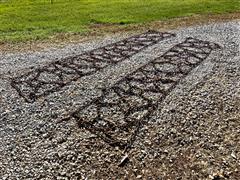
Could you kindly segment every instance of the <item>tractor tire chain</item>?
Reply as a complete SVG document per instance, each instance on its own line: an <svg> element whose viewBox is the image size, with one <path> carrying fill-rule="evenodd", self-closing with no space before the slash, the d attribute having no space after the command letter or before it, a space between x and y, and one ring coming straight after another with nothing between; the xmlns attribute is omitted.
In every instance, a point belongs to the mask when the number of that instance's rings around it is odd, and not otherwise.
<svg viewBox="0 0 240 180"><path fill-rule="evenodd" d="M28 102L33 102L40 97L49 95L50 94L61 90L65 86L85 76L91 75L97 72L110 65L114 65L130 57L148 47L168 38L176 36L174 34L165 32L149 31L148 32L128 38L118 42L111 44L105 46L82 54L74 57L70 57L50 63L42 67L34 69L29 72L17 77L13 77L11 80L11 85L18 93L22 97Z"/></svg>
<svg viewBox="0 0 240 180"><path fill-rule="evenodd" d="M118 82L113 87L104 90L101 96L70 114L69 118L75 118L79 127L85 129L98 136L107 143L113 146L117 146L123 149L131 146L135 139L138 132L144 123L147 122L154 110L155 111L159 104L183 78L187 76L190 72L210 55L213 50L221 48L218 44L213 43L192 38L187 38L185 41L174 46L161 56L155 59L149 63L130 74Z"/></svg>

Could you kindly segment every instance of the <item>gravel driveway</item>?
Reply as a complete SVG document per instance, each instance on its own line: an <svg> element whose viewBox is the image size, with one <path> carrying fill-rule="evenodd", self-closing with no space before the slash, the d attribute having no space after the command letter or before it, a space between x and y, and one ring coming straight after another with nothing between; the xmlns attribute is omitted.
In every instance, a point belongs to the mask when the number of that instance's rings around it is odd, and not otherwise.
<svg viewBox="0 0 240 180"><path fill-rule="evenodd" d="M149 31L132 37L127 34L102 39L81 44L70 45L61 49L49 49L41 52L14 54L0 54L0 179L179 179L240 179L240 43L240 21L232 22L206 25L180 29L169 32Z"/></svg>

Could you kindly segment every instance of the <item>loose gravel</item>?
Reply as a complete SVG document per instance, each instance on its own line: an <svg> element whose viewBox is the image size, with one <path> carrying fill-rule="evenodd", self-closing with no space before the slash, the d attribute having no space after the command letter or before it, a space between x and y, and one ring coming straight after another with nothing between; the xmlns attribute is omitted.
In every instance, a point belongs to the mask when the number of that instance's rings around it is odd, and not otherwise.
<svg viewBox="0 0 240 180"><path fill-rule="evenodd" d="M40 52L15 54L0 54L0 175L1 179L148 179L236 179L240 179L240 108L240 21L192 27L171 31L177 35L145 49L115 66L108 67L90 76L82 78L64 87L59 91L38 99L34 102L28 103L11 87L10 80L32 68L42 67L48 63L55 61L109 44L125 38L130 35L115 36L82 44L73 45L60 49L51 49ZM185 78L181 79L177 86L169 93L163 101L159 101L151 116L145 120L130 148L126 151L117 146L113 146L102 139L96 134L83 127L79 128L75 119L61 120L93 100L101 96L103 89L108 89L116 84L120 80L162 55L170 48L182 42L189 37L220 44L221 48L215 50L200 64L191 71Z"/></svg>

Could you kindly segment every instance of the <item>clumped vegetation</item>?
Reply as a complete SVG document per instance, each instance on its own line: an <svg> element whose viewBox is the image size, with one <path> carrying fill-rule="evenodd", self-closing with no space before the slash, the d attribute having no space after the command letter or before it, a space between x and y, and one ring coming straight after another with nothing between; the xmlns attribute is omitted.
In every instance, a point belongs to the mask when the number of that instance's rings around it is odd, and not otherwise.
<svg viewBox="0 0 240 180"><path fill-rule="evenodd" d="M160 20L164 20L177 17L190 16L196 14L223 13L236 12L240 12L240 4L239 0L160 0L0 0L0 42L19 41L40 39L47 38L52 35L58 33L81 33L92 30L88 27L93 24L119 24L142 23Z"/></svg>

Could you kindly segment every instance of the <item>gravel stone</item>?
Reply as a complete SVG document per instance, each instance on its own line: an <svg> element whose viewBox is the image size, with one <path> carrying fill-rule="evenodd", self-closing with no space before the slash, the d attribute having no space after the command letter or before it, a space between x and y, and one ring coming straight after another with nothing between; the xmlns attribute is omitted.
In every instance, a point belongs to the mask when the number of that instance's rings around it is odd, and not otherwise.
<svg viewBox="0 0 240 180"><path fill-rule="evenodd" d="M177 36L165 40L147 48L114 66L110 66L92 75L76 81L64 87L59 91L38 99L34 102L30 103L25 102L11 86L10 82L11 78L35 68L60 59L79 54L128 37L127 35L107 37L103 39L75 45L70 45L61 49L49 49L44 51L31 53L5 54L0 54L0 175L1 179L113 179L117 178L122 179L228 179L239 180L240 174L240 93L240 21L225 22L179 29L172 31ZM159 101L154 111L148 119L144 119L144 123L137 133L135 140L127 151L117 146L113 146L85 128L80 128L75 120L71 118L60 122L72 112L102 95L104 89L108 89L133 72L162 55L170 48L184 41L187 37L191 37L219 44L221 48L213 51L205 60L191 71L185 78L181 79L177 86L171 91L163 101ZM170 64L166 66L157 68L162 70L173 71L174 67ZM94 116L93 107L84 111L88 117L91 112ZM105 101L111 103L118 100L106 97ZM125 158L127 153L127 160L120 166L121 161ZM126 85L122 84L122 88L128 88ZM116 97L110 92L109 96ZM139 103L137 98L132 100ZM119 121L118 125L125 121ZM153 96L148 93L147 97ZM121 119L121 114L117 118Z"/></svg>

